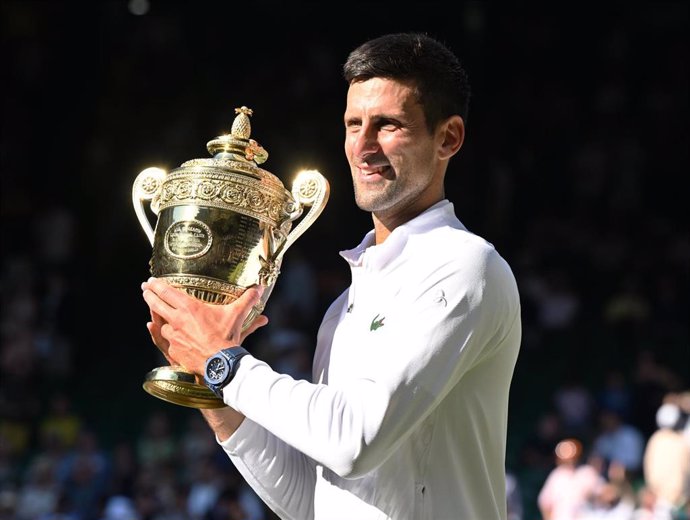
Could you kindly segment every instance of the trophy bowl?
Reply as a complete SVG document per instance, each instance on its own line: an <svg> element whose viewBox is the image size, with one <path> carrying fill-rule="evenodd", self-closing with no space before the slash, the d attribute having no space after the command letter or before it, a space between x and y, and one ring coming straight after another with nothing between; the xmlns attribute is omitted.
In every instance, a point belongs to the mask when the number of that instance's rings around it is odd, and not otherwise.
<svg viewBox="0 0 690 520"><path fill-rule="evenodd" d="M255 140L250 139L252 110L243 106L237 109L230 134L219 136L206 143L212 158L190 160L169 172L153 167L140 171L133 184L132 196L135 213L153 248L150 263L151 274L209 304L228 304L237 299L248 287L259 284L265 288L261 299L253 308L243 324L244 329L262 313L279 274L283 256L288 248L317 218L327 203L330 188L326 179L317 170L303 170L297 174L289 192L277 177L257 165L267 160L268 154ZM182 366L166 366L153 369L145 377L143 387L149 394L171 403L194 408L221 408L225 404L204 385L197 382L196 377ZM144 203L149 202L149 211L158 217L153 228ZM304 216L304 207L310 207Z"/></svg>

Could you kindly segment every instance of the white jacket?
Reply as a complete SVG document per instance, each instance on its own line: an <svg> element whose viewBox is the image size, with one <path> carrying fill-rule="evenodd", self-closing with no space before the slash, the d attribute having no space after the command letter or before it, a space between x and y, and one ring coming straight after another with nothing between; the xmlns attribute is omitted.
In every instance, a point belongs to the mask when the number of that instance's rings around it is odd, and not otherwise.
<svg viewBox="0 0 690 520"><path fill-rule="evenodd" d="M520 303L515 279L507 263L487 241L467 231L455 216L452 203L443 200L414 219L395 229L382 245L373 245L373 230L356 249L340 253L352 268L352 285L329 307L320 326L313 367L313 384L274 372L267 364L251 356L244 357L236 377L224 390L224 402L247 416L236 432L221 445L250 485L281 518L295 520L498 520L506 518L505 457L509 390L521 338Z"/></svg>

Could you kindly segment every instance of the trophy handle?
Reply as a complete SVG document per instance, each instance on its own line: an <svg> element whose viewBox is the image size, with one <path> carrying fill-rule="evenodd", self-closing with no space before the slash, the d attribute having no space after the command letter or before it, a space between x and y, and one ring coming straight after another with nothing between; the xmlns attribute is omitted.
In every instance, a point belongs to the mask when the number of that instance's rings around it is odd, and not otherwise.
<svg viewBox="0 0 690 520"><path fill-rule="evenodd" d="M154 230L145 212L143 201L151 201L150 207L152 212L157 215L158 213L158 206L157 201L162 183L167 174L164 170L154 167L150 167L140 172L133 183L132 194L132 198L134 209L140 224L153 247L154 241Z"/></svg>
<svg viewBox="0 0 690 520"><path fill-rule="evenodd" d="M287 250L313 223L323 210L328 200L330 192L330 187L328 182L324 176L317 170L303 170L298 173L292 184L292 194L299 206L296 216L300 214L303 206L310 206L308 213L302 218L298 224L288 235L281 249L275 253L274 260L276 261L280 260Z"/></svg>

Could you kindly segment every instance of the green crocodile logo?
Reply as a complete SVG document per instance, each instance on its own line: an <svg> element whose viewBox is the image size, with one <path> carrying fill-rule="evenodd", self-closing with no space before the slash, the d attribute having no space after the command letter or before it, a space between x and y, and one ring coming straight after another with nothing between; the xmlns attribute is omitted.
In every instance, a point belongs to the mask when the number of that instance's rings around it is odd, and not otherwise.
<svg viewBox="0 0 690 520"><path fill-rule="evenodd" d="M372 321L370 327L370 331L374 331L383 326L385 317L383 317L379 318L379 314L377 314Z"/></svg>

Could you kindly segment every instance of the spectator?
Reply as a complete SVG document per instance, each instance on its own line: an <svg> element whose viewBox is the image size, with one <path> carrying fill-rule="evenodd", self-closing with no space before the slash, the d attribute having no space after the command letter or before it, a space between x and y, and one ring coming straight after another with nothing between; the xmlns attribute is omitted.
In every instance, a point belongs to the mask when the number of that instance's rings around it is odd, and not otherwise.
<svg viewBox="0 0 690 520"><path fill-rule="evenodd" d="M588 508L583 511L575 520L631 520L633 517L635 506L634 502L624 493L619 484L610 482L605 482L597 491Z"/></svg>
<svg viewBox="0 0 690 520"><path fill-rule="evenodd" d="M140 517L136 510L134 503L129 497L120 495L112 495L106 502L101 520L139 520Z"/></svg>
<svg viewBox="0 0 690 520"><path fill-rule="evenodd" d="M607 372L605 376L605 383L603 389L598 393L597 397L599 408L608 410L615 411L622 420L627 421L631 419L630 414L632 406L632 393L628 386L623 372L620 369L616 368Z"/></svg>
<svg viewBox="0 0 690 520"><path fill-rule="evenodd" d="M641 469L645 441L641 432L634 426L623 421L618 411L609 409L601 409L599 416L600 429L595 437L593 447L594 452L600 456L608 463L621 463L629 474L637 476Z"/></svg>
<svg viewBox="0 0 690 520"><path fill-rule="evenodd" d="M647 486L643 486L638 490L637 495L636 507L631 520L666 520L661 516L656 514L655 509L657 498L655 494Z"/></svg>
<svg viewBox="0 0 690 520"><path fill-rule="evenodd" d="M581 464L583 453L582 443L578 439L568 438L558 443L554 451L556 466L549 474L537 498L539 509L544 520L573 520L585 509L589 499L595 494L605 481L598 471L588 463Z"/></svg>
<svg viewBox="0 0 690 520"><path fill-rule="evenodd" d="M559 416L564 434L581 438L585 437L590 434L592 416L594 409L594 400L591 391L573 374L568 374L564 380L563 384L555 391L553 400L555 408Z"/></svg>
<svg viewBox="0 0 690 520"><path fill-rule="evenodd" d="M56 393L50 400L50 408L45 416L40 420L39 427L39 435L43 439L49 436L54 438L65 448L69 449L73 448L76 442L82 426L82 420L80 416L72 410L72 399L63 393Z"/></svg>
<svg viewBox="0 0 690 520"><path fill-rule="evenodd" d="M161 467L170 464L176 455L177 444L175 439L172 434L169 417L162 410L156 410L147 421L143 434L138 438L137 445L137 455L138 459L143 466Z"/></svg>
<svg viewBox="0 0 690 520"><path fill-rule="evenodd" d="M645 482L650 490L657 498L655 511L660 515L670 516L672 511L677 511L690 501L690 445L683 436L683 431L688 421L688 416L681 411L678 394L668 394L659 408L656 417L658 428L647 441L644 453L643 465Z"/></svg>
<svg viewBox="0 0 690 520"><path fill-rule="evenodd" d="M16 508L17 520L33 520L44 514L54 511L57 505L60 494L60 487L54 477L54 471L53 464L48 459L43 459L41 462L32 466L27 481L19 490Z"/></svg>

